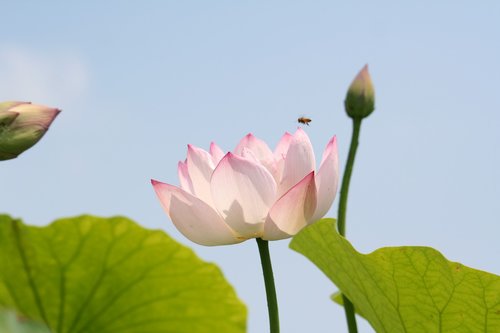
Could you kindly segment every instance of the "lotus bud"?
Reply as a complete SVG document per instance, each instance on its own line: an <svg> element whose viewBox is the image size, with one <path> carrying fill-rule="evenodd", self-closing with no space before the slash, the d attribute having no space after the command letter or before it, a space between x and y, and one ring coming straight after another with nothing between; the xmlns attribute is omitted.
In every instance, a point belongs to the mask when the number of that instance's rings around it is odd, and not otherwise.
<svg viewBox="0 0 500 333"><path fill-rule="evenodd" d="M375 101L374 88L368 70L368 65L365 65L355 78L349 87L345 101L345 107L348 117L362 119L370 115L374 109L374 99Z"/></svg>
<svg viewBox="0 0 500 333"><path fill-rule="evenodd" d="M48 129L50 125L60 111L59 109L23 102L4 102L0 104L0 160L7 160L15 158L23 152L37 143L42 137Z"/></svg>

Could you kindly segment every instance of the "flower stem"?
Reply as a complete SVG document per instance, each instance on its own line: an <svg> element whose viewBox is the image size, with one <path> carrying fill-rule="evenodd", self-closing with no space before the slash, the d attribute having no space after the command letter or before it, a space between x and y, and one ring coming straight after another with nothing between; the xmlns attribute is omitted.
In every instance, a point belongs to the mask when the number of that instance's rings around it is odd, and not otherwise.
<svg viewBox="0 0 500 333"><path fill-rule="evenodd" d="M271 262L268 245L268 241L259 238L256 239L258 245L261 262L265 284L267 298L269 318L270 328L270 333L279 333L279 321L278 306Z"/></svg>
<svg viewBox="0 0 500 333"><path fill-rule="evenodd" d="M346 230L345 223L346 219L347 201L349 188L356 152L357 150L362 118L353 118L353 130L349 152L341 187L339 203L338 218L338 231L340 235L345 236ZM348 333L357 333L357 327L354 306L344 294L342 295L348 328Z"/></svg>

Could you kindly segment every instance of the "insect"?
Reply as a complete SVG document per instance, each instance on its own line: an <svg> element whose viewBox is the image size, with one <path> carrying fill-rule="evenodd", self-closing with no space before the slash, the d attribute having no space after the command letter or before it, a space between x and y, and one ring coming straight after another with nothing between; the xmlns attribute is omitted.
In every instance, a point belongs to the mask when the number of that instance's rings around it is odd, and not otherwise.
<svg viewBox="0 0 500 333"><path fill-rule="evenodd" d="M308 126L309 126L309 124L312 120L309 118L303 117L301 117L297 119L298 123L304 124Z"/></svg>

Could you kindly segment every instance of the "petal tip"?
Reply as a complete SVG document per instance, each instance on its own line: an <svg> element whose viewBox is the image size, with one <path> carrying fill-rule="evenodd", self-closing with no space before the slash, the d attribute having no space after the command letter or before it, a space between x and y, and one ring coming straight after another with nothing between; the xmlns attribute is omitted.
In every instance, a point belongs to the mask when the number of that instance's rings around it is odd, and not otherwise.
<svg viewBox="0 0 500 333"><path fill-rule="evenodd" d="M308 136L306 132L303 128L299 127L298 127L296 131L293 136L293 137L297 138L298 137L307 137L308 139Z"/></svg>

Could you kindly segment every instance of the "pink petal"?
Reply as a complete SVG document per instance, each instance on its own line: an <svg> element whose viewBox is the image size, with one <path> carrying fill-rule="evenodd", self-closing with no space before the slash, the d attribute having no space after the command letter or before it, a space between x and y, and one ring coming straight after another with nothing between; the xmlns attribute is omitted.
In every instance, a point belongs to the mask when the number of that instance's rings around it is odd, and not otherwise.
<svg viewBox="0 0 500 333"><path fill-rule="evenodd" d="M180 161L178 164L178 176L180 181L180 185L183 190L191 194L195 193L194 192L192 183L190 178L189 175L187 167L187 163L185 162Z"/></svg>
<svg viewBox="0 0 500 333"><path fill-rule="evenodd" d="M273 159L273 153L265 142L257 138L250 133L243 138L239 143L235 149L234 154L241 156L241 151L242 153L243 148L247 148L251 150L254 154L260 161L265 161Z"/></svg>
<svg viewBox="0 0 500 333"><path fill-rule="evenodd" d="M152 180L153 187L165 211L176 227L185 237L198 244L207 246L233 244L241 242L245 239L239 237L223 220L216 211L204 202L193 196L181 189L171 185Z"/></svg>
<svg viewBox="0 0 500 333"><path fill-rule="evenodd" d="M268 212L276 197L276 184L271 174L262 165L255 163L248 159L229 153L220 161L212 176L211 183L212 194L215 206L228 225L242 236L247 238L260 237L262 234L264 222Z"/></svg>
<svg viewBox="0 0 500 333"><path fill-rule="evenodd" d="M0 112L2 112L7 111L16 106L24 104L32 104L29 102L11 101L8 101L6 102L1 102L0 105Z"/></svg>
<svg viewBox="0 0 500 333"><path fill-rule="evenodd" d="M196 147L192 145L188 145L187 162L187 170L192 183L193 190L192 194L204 201L211 206L213 202L210 189L210 179L215 167L211 155L203 149Z"/></svg>
<svg viewBox="0 0 500 333"><path fill-rule="evenodd" d="M284 132L286 133L282 136L275 149L274 154L275 159L284 159L286 155L293 137L290 133L286 132Z"/></svg>
<svg viewBox="0 0 500 333"><path fill-rule="evenodd" d="M273 153L265 142L257 138L250 133L243 138L237 146L234 151L235 155L242 156L244 149L252 151L253 155L258 159L263 166L267 168L270 173L274 176L276 176L276 168Z"/></svg>
<svg viewBox="0 0 500 333"><path fill-rule="evenodd" d="M241 157L257 164L260 164L260 162L255 155L251 150L245 147L244 147L241 152Z"/></svg>
<svg viewBox="0 0 500 333"><path fill-rule="evenodd" d="M312 145L306 133L300 128L295 133L290 143L288 151L285 158L282 178L278 188L278 196L282 195L301 180L308 174L315 169L315 159Z"/></svg>
<svg viewBox="0 0 500 333"><path fill-rule="evenodd" d="M223 151L218 145L213 142L210 145L210 147L209 152L212 157L214 165L216 166L224 156L224 152Z"/></svg>
<svg viewBox="0 0 500 333"><path fill-rule="evenodd" d="M263 239L270 240L284 239L296 234L300 230L307 225L307 223L313 214L316 207L316 190L313 171L307 175L297 184L293 187L274 204L270 211L265 223Z"/></svg>
<svg viewBox="0 0 500 333"><path fill-rule="evenodd" d="M28 126L46 131L55 118L61 111L61 110L40 105L27 103L22 103L10 108L9 111L19 113L19 115L15 121L12 125L11 129L28 127Z"/></svg>
<svg viewBox="0 0 500 333"><path fill-rule="evenodd" d="M280 140L277 145L274 152L274 157L276 172L276 176L275 178L278 184L280 183L282 178L286 155L293 137L290 133L286 132L285 133Z"/></svg>
<svg viewBox="0 0 500 333"><path fill-rule="evenodd" d="M322 161L318 172L316 176L317 198L318 198L316 210L310 222L314 222L323 217L329 210L335 198L337 193L339 177L338 154L336 137L334 136L328 143L323 153Z"/></svg>

